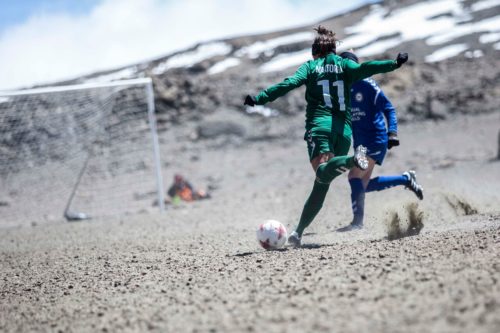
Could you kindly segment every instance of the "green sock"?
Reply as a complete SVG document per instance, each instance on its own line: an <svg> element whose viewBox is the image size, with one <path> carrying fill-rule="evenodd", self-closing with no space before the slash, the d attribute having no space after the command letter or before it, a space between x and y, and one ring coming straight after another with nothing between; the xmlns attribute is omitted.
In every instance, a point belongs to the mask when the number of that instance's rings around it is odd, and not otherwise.
<svg viewBox="0 0 500 333"><path fill-rule="evenodd" d="M319 181L323 183L329 184L333 179L345 172L354 167L354 160L353 156L339 156L331 159L326 163L321 164L318 168L316 172L316 177L317 175Z"/></svg>
<svg viewBox="0 0 500 333"><path fill-rule="evenodd" d="M302 212L298 227L297 227L296 231L301 238L304 229L308 227L322 207L327 193L329 188L329 184L326 184L315 181L312 191L310 195L306 201Z"/></svg>

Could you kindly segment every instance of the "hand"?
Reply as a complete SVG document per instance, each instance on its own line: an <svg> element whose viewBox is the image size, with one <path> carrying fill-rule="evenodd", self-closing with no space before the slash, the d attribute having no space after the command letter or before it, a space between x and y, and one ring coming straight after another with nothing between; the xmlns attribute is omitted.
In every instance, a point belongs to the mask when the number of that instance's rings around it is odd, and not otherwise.
<svg viewBox="0 0 500 333"><path fill-rule="evenodd" d="M398 68L402 66L402 65L408 61L408 53L398 53L396 60L397 66Z"/></svg>
<svg viewBox="0 0 500 333"><path fill-rule="evenodd" d="M244 101L244 104L242 105L248 105L252 107L256 104L256 101L254 96L248 95L247 95Z"/></svg>
<svg viewBox="0 0 500 333"><path fill-rule="evenodd" d="M397 133L389 133L388 144L388 148L389 150L393 147L401 145L400 144L399 137L398 139Z"/></svg>

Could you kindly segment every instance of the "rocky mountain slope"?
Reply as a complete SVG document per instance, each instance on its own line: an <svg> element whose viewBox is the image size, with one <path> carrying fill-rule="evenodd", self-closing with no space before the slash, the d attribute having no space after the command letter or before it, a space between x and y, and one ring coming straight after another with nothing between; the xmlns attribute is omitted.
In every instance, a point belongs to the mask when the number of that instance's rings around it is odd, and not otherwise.
<svg viewBox="0 0 500 333"><path fill-rule="evenodd" d="M105 72L97 73L59 84L72 84L86 82L101 82L150 76L154 81L157 112L161 130L189 120L198 121L204 117L224 110L234 110L286 116L303 113L304 108L303 89L298 89L266 108L246 110L242 107L242 99L247 94L257 93L261 89L290 75L302 63L310 59L310 46L314 36L313 28L320 24L334 30L341 41L338 47L339 52L353 48L362 60L394 58L399 50L410 53L410 62L404 70L376 77L386 93L397 107L401 121L429 119L445 119L451 115L462 114L491 113L497 110L499 98L500 0L456 0L418 1L414 0L394 1L387 0L373 5L367 5L346 13L306 26L263 34L205 42L156 60Z"/></svg>
<svg viewBox="0 0 500 333"><path fill-rule="evenodd" d="M410 0L389 1L368 5L344 14L326 19L316 24L265 34L206 42L154 61L82 78L76 81L99 81L148 76L154 78L156 93L156 106L161 120L165 122L181 122L227 108L243 110L241 106L242 97L248 93L253 93L292 74L300 64L310 59L310 45L314 35L313 28L320 24L334 30L341 41L338 51L354 49L362 60L394 58L398 51L407 51L410 55L410 64L405 70L376 78L399 109L401 120L428 119L443 119L453 114L493 112L497 110L499 93L500 1L492 0L471 1L455 0L421 1ZM301 89L270 106L284 114L302 113L304 106Z"/></svg>

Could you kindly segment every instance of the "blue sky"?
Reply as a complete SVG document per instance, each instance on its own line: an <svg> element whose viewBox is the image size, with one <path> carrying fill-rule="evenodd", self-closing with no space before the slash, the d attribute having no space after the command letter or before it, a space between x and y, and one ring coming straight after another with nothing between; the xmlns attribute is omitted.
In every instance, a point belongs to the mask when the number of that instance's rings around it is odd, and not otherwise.
<svg viewBox="0 0 500 333"><path fill-rule="evenodd" d="M11 89L72 78L97 71L116 68L159 57L204 41L239 35L272 31L316 22L321 19L374 0L163 0L0 0L0 90Z"/></svg>
<svg viewBox="0 0 500 333"><path fill-rule="evenodd" d="M33 15L49 15L55 13L67 13L73 15L83 15L91 11L92 8L100 2L100 0L0 0L0 32L9 27L16 24L21 24Z"/></svg>

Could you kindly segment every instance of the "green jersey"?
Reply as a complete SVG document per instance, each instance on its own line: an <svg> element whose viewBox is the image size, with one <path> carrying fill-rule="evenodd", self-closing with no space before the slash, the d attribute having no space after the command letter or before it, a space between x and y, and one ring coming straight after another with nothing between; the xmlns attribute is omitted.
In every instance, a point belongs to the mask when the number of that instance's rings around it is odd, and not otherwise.
<svg viewBox="0 0 500 333"><path fill-rule="evenodd" d="M351 87L354 82L371 76L375 74L389 72L397 69L396 60L376 61L370 61L360 64L332 53L325 57L308 61L299 67L295 74L287 78L280 83L267 88L258 94L255 98L258 105L262 105L284 95L290 91L305 84L306 88L305 98L307 103L306 114L306 130L329 132L333 131L339 133L351 135Z"/></svg>

